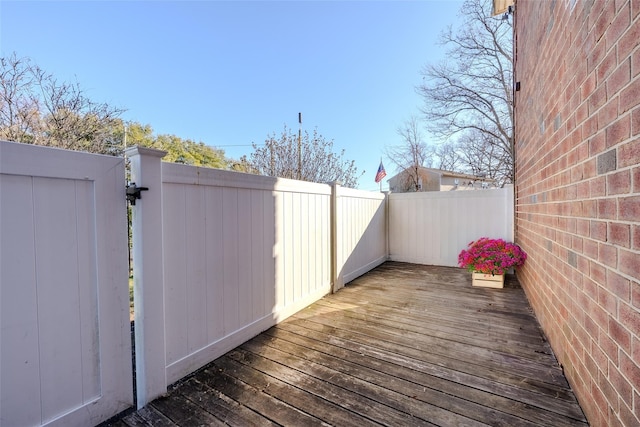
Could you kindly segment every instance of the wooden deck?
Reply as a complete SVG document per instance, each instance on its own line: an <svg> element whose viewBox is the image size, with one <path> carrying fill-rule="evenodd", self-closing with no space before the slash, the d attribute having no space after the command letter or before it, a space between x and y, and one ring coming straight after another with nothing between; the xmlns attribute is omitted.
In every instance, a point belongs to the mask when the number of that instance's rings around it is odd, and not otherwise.
<svg viewBox="0 0 640 427"><path fill-rule="evenodd" d="M586 420L555 359L515 278L508 278L505 290L472 288L469 274L460 269L388 262L350 284L342 290L323 299L215 361L192 376L173 386L167 396L153 402L141 410L111 424L118 427L130 426L267 425L307 426L324 425L349 426L385 425L404 426L438 425L443 426L587 426Z"/></svg>

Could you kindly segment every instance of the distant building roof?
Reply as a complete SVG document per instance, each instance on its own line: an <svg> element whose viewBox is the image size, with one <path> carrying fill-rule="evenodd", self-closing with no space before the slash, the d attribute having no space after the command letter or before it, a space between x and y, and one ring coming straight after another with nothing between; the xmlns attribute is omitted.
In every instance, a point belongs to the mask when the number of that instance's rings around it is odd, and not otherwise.
<svg viewBox="0 0 640 427"><path fill-rule="evenodd" d="M485 188L492 183L496 183L494 179L481 176L419 166L417 172L417 180L412 168L408 168L402 171L388 179L389 187L390 191L394 192L433 191L464 189L474 189L478 181L482 183L481 188ZM462 181L460 187L458 187L459 181Z"/></svg>
<svg viewBox="0 0 640 427"><path fill-rule="evenodd" d="M421 166L417 168L422 171L439 174L444 177L449 177L466 179L477 180L482 180L490 182L496 181L491 178L487 178L483 176L462 173L433 168L429 168ZM400 175L404 174L410 168L408 168L387 179L388 182L392 180Z"/></svg>

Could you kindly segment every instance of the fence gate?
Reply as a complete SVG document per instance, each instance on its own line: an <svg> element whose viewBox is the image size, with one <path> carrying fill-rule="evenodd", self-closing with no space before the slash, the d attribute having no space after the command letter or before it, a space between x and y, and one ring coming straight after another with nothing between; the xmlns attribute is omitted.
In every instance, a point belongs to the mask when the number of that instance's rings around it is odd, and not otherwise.
<svg viewBox="0 0 640 427"><path fill-rule="evenodd" d="M69 426L94 426L133 405L128 293L127 242L124 159L0 141L0 426L60 425Z"/></svg>

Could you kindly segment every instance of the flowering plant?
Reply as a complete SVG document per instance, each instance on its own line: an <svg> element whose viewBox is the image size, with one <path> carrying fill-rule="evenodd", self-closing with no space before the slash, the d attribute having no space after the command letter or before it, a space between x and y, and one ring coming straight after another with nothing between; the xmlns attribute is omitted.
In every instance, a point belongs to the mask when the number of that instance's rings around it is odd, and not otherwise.
<svg viewBox="0 0 640 427"><path fill-rule="evenodd" d="M483 237L469 243L468 249L461 251L458 257L459 266L467 269L472 272L476 272L495 275L503 275L510 267L517 267L523 265L527 257L526 253L515 243L506 242L502 239L491 239Z"/></svg>

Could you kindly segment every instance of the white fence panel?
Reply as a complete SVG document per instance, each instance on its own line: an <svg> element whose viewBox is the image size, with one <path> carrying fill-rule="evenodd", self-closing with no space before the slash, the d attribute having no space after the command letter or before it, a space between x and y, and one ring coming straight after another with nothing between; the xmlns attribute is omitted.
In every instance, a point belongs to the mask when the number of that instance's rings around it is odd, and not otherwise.
<svg viewBox="0 0 640 427"><path fill-rule="evenodd" d="M218 170L162 163L163 229L167 382L173 382L221 355L307 305L330 291L329 216L330 187L326 186Z"/></svg>
<svg viewBox="0 0 640 427"><path fill-rule="evenodd" d="M150 187L133 209L134 285L136 321L138 407L166 392L166 386L201 367L332 291L330 287L353 279L385 261L387 256L385 199L383 194L336 188L325 185L160 162L163 152L142 148L132 148L128 152L132 162L132 179L140 186Z"/></svg>
<svg viewBox="0 0 640 427"><path fill-rule="evenodd" d="M133 208L133 249L136 308L136 355L139 407L165 392L167 386L327 294L385 261L389 257L397 261L456 266L458 252L470 241L485 235L513 240L513 189L442 193L382 194L316 184L159 162L164 152L136 147L128 151L132 161L132 179L149 188ZM93 425L110 417L133 404L129 330L123 159L0 142L0 425Z"/></svg>
<svg viewBox="0 0 640 427"><path fill-rule="evenodd" d="M335 216L334 220L336 228L335 245L336 255L336 282L333 290L339 289L349 282L386 261L387 257L386 216L386 203L385 194L345 188L336 185L335 194Z"/></svg>
<svg viewBox="0 0 640 427"><path fill-rule="evenodd" d="M0 141L0 426L60 425L95 425L133 405L128 293L126 208L124 193L124 159Z"/></svg>
<svg viewBox="0 0 640 427"><path fill-rule="evenodd" d="M318 299L331 291L330 234L330 186L161 162L162 152L141 148L133 148L128 151L132 161L132 176L139 186L149 187L133 211L134 265L134 296L136 311L136 341L140 346L140 353L136 352L139 407L166 391L166 386L199 368ZM156 235L163 236L139 254L136 250ZM150 250L156 251L161 260L149 258L146 253ZM160 226L144 228L144 224L159 219Z"/></svg>
<svg viewBox="0 0 640 427"><path fill-rule="evenodd" d="M513 185L500 189L448 192L394 193L389 195L389 247L391 260L430 265L457 266L458 252L467 247L468 243L480 237L502 238L509 241L514 240Z"/></svg>

